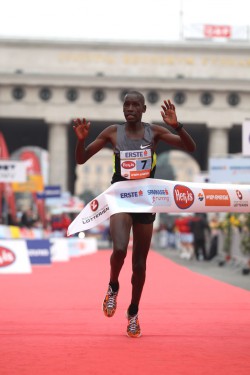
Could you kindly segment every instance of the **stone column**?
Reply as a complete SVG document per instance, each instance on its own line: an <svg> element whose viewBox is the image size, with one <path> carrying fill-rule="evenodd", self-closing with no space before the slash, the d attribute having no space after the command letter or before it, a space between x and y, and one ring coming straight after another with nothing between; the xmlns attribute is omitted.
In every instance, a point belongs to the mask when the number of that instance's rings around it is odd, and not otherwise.
<svg viewBox="0 0 250 375"><path fill-rule="evenodd" d="M228 129L222 128L210 128L209 131L209 153L208 157L222 156L226 156L228 153L228 142L229 144L228 135Z"/></svg>
<svg viewBox="0 0 250 375"><path fill-rule="evenodd" d="M49 155L49 184L54 185L60 185L62 190L62 191L66 191L68 188L67 180L68 176L68 149L67 128L66 124L56 123L50 123L49 126L48 147Z"/></svg>

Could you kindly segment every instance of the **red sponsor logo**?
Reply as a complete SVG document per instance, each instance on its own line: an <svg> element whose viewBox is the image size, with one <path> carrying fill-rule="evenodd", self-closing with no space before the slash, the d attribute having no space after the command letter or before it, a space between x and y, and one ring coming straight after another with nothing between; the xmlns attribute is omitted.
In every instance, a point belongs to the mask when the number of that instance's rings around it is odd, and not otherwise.
<svg viewBox="0 0 250 375"><path fill-rule="evenodd" d="M96 211L98 209L99 205L98 201L96 199L94 200L90 203L90 206L92 211Z"/></svg>
<svg viewBox="0 0 250 375"><path fill-rule="evenodd" d="M205 206L230 206L230 197L227 190L225 189L203 189L203 191L205 198Z"/></svg>
<svg viewBox="0 0 250 375"><path fill-rule="evenodd" d="M130 179L137 179L146 178L150 176L150 170L147 170L143 171L131 171L130 174Z"/></svg>
<svg viewBox="0 0 250 375"><path fill-rule="evenodd" d="M126 161L122 162L122 167L125 169L131 169L135 167L135 163L132 161Z"/></svg>
<svg viewBox="0 0 250 375"><path fill-rule="evenodd" d="M10 249L3 247L0 246L0 267L5 267L10 265L15 262L16 257L15 255Z"/></svg>
<svg viewBox="0 0 250 375"><path fill-rule="evenodd" d="M191 189L186 186L182 185L176 185L174 188L174 199L176 204L178 208L182 209L186 209L190 207L194 202L194 194Z"/></svg>
<svg viewBox="0 0 250 375"><path fill-rule="evenodd" d="M230 38L232 33L232 31L231 26L227 25L204 25L204 33L205 37L212 38Z"/></svg>
<svg viewBox="0 0 250 375"><path fill-rule="evenodd" d="M237 190L236 191L237 196L241 201L243 199L243 195L242 195L241 191Z"/></svg>

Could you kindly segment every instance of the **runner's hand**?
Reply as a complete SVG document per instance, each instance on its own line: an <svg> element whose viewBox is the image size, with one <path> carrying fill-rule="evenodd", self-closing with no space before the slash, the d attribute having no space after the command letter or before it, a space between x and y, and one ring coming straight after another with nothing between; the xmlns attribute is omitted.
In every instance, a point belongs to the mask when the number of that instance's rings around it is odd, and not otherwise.
<svg viewBox="0 0 250 375"><path fill-rule="evenodd" d="M176 117L175 107L169 99L167 100L168 101L164 100L164 105L161 106L163 110L162 112L161 110L161 114L164 122L169 125L173 128L175 128L178 126L177 115Z"/></svg>
<svg viewBox="0 0 250 375"><path fill-rule="evenodd" d="M73 128L77 137L79 141L84 141L87 137L89 132L90 122L87 122L85 118L82 119L82 120L78 118L78 119L73 120L74 123Z"/></svg>

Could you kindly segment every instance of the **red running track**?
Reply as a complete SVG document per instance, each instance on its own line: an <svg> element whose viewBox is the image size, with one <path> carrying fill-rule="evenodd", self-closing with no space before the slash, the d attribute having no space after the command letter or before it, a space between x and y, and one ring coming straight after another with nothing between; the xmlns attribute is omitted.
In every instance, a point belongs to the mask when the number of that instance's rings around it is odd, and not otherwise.
<svg viewBox="0 0 250 375"><path fill-rule="evenodd" d="M113 318L104 317L101 307L109 276L109 261L110 251L102 250L97 253L65 263L55 263L49 267L35 267L31 275L0 275L0 354L0 375L7 375L81 375L111 374L118 375L150 375L155 374L184 375L189 374L196 375L232 375L250 375L250 293L240 289L192 272L151 251L148 261L148 274L141 303L140 320L143 336L137 340L126 337L126 321L124 314L130 301L131 287L131 253L129 253L122 271L120 282L121 286L118 302L118 310Z"/></svg>

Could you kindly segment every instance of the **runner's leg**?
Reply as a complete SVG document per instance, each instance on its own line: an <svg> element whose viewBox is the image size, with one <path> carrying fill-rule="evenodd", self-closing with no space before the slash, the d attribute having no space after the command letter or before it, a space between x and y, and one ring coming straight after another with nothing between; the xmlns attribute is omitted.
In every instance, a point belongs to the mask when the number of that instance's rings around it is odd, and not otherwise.
<svg viewBox="0 0 250 375"><path fill-rule="evenodd" d="M146 262L152 238L153 224L143 224L135 222L133 226L133 243L132 266L132 280L131 278L132 286L132 295L131 304L138 306L139 304L146 276Z"/></svg>
<svg viewBox="0 0 250 375"><path fill-rule="evenodd" d="M128 213L118 213L110 217L110 231L113 243L113 251L110 260L111 269L110 272L110 283L118 283L118 278L125 259L127 254L127 249L129 241L132 224L132 216Z"/></svg>

